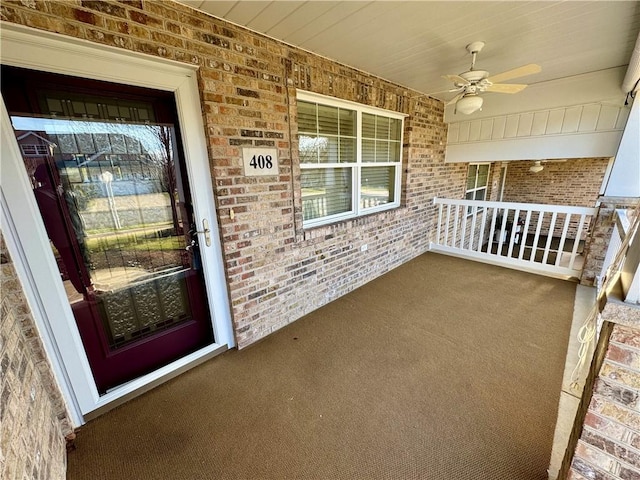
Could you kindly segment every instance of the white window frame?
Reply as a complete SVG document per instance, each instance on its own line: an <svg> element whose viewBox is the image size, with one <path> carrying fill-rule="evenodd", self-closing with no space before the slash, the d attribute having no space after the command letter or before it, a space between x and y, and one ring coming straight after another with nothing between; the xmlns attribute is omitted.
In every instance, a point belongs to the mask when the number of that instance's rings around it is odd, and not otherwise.
<svg viewBox="0 0 640 480"><path fill-rule="evenodd" d="M479 162L477 163L470 163L468 166L465 178L465 190L464 199L468 201L467 195L471 192L473 192L473 200L475 200L475 193L480 190L484 189L485 193L483 199L478 201L486 201L489 184L491 171L491 164L487 162ZM484 165L488 166L486 183L483 187L478 187L478 177L479 167ZM467 183L469 175L469 170L473 167L475 167L475 187L471 189L467 189ZM473 215L474 211L472 207L467 207L467 217ZM479 207L474 210L476 214L483 211L483 207Z"/></svg>
<svg viewBox="0 0 640 480"><path fill-rule="evenodd" d="M330 168L352 168L352 207L350 211L304 221L302 225L305 229L338 222L382 211L399 208L401 199L401 181L402 177L404 120L408 115L393 111L368 106L355 102L338 99L315 93L297 90L297 100L311 102L322 105L352 110L356 112L356 161L347 163L304 163L300 163L301 171L307 169ZM398 162L362 162L362 116L365 113L401 120L400 147L400 156ZM396 170L394 182L394 201L377 206L360 208L360 189L361 171L363 167L388 167L395 166Z"/></svg>
<svg viewBox="0 0 640 480"><path fill-rule="evenodd" d="M20 148L23 155L29 157L35 157L48 155L50 154L49 147L44 145L34 144L20 144Z"/></svg>
<svg viewBox="0 0 640 480"><path fill-rule="evenodd" d="M471 163L468 165L467 174L465 178L465 199L470 192L474 192L474 201L475 199L475 192L484 189L485 193L484 198L480 201L486 201L490 178L491 168L489 163L481 162L483 163ZM487 176L487 180L485 186L478 186L478 177L479 167L484 165L488 166ZM471 189L466 189L466 183L469 176L469 170L474 166L476 170L475 181L475 187Z"/></svg>

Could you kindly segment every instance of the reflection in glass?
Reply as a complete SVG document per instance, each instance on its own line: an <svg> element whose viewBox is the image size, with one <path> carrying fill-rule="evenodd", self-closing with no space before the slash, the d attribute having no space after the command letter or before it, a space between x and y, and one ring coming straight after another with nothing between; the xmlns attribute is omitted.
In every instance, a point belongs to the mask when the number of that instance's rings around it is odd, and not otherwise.
<svg viewBox="0 0 640 480"><path fill-rule="evenodd" d="M363 113L362 116L362 134L363 138L376 139L376 127L375 129L376 121L376 116L371 114Z"/></svg>
<svg viewBox="0 0 640 480"><path fill-rule="evenodd" d="M360 207L364 209L374 207L388 203L393 202L395 187L394 181L395 177L395 166L386 166L384 167L363 167L361 177L361 190Z"/></svg>
<svg viewBox="0 0 640 480"><path fill-rule="evenodd" d="M351 201L352 195L352 168L322 168L320 169L302 169L301 174L303 217L304 221L352 211Z"/></svg>
<svg viewBox="0 0 640 480"><path fill-rule="evenodd" d="M183 218L188 218L185 208L184 195L177 181L174 127L167 125L17 117L11 117L19 144L37 144L41 148L28 151L34 154L23 157L70 303L91 299L97 302L110 337L110 345L114 348L187 319L190 314L184 277L197 265L195 254L186 252L188 225L183 225Z"/></svg>
<svg viewBox="0 0 640 480"><path fill-rule="evenodd" d="M480 165L478 169L478 178L477 185L478 187L487 185L489 168L489 165Z"/></svg>
<svg viewBox="0 0 640 480"><path fill-rule="evenodd" d="M299 132L312 133L317 133L317 117L316 119L317 108L316 104L311 103L302 101L299 101L297 110L298 118L298 128Z"/></svg>
<svg viewBox="0 0 640 480"><path fill-rule="evenodd" d="M318 105L318 133L323 134L334 135L338 135L338 108L329 106L322 105Z"/></svg>

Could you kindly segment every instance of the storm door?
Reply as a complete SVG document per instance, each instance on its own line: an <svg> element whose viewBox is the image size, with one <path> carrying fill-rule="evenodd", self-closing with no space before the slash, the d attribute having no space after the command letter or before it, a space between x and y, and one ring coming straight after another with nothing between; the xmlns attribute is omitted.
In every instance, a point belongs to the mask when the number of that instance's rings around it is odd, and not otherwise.
<svg viewBox="0 0 640 480"><path fill-rule="evenodd" d="M154 370L214 342L190 191L183 158L174 98L165 92L122 86L2 67L2 91L24 162L68 299L76 321L98 389L101 393Z"/></svg>

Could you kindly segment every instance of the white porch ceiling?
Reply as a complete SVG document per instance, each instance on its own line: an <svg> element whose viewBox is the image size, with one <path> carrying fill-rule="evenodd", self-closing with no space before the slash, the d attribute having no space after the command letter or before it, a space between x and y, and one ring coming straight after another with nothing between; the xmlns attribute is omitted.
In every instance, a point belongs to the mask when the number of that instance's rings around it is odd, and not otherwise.
<svg viewBox="0 0 640 480"><path fill-rule="evenodd" d="M237 1L181 0L185 4L272 37L444 100L452 97L452 93L441 93L452 85L440 76L450 73L457 74L468 70L471 59L464 46L474 41L483 41L487 44L478 57L476 67L494 74L530 63L542 65L542 72L504 83L541 84L584 74L618 68L617 76L623 75L640 30L640 2L632 1L317 1ZM484 93L485 98L498 96L511 97L515 102L518 95Z"/></svg>

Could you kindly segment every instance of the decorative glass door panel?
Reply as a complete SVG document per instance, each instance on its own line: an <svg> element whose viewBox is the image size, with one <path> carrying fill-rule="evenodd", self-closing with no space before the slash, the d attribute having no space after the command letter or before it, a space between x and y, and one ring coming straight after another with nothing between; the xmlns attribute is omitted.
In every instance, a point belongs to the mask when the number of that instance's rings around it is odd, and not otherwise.
<svg viewBox="0 0 640 480"><path fill-rule="evenodd" d="M93 82L3 67L2 93L10 114L16 137L59 271L62 283L75 318L99 392L103 393L119 385L156 369L214 342L189 186L183 159L173 96L169 93Z"/></svg>

